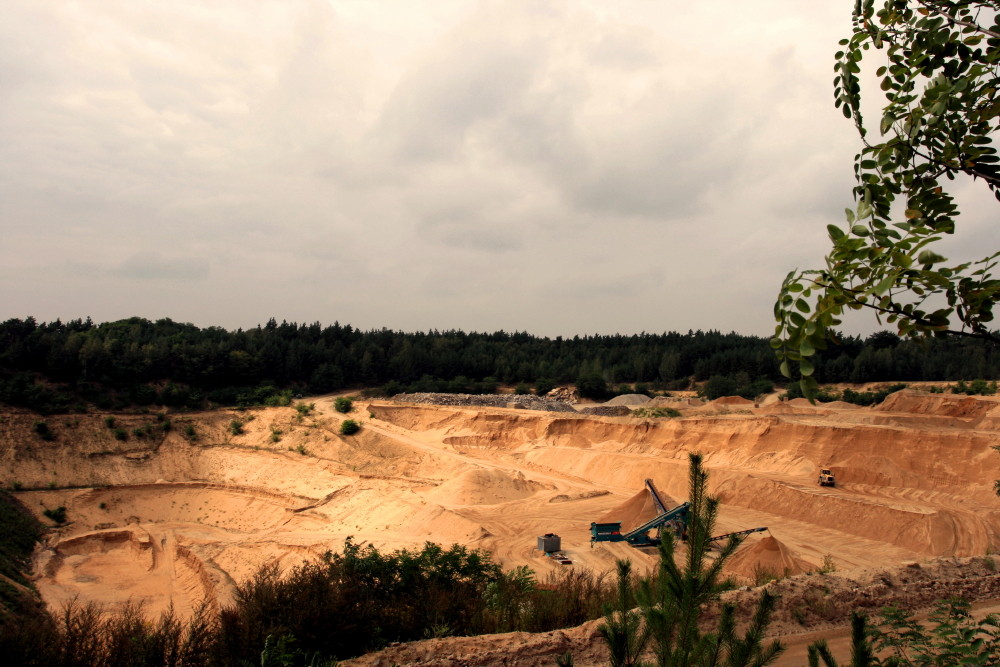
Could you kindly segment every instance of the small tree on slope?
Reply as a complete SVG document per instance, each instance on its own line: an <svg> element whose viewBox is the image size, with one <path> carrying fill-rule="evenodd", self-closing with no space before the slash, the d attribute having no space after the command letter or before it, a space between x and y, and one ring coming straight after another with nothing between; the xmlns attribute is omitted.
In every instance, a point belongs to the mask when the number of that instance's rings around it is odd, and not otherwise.
<svg viewBox="0 0 1000 667"><path fill-rule="evenodd" d="M644 625L628 622L628 615L634 613L622 607L617 612L620 619L616 627L609 621L600 629L607 639L612 628L616 630L616 644L609 643L615 665L639 664L638 657L647 641L652 641L657 667L762 667L774 661L784 648L777 640L763 646L763 637L776 601L774 596L764 592L749 626L741 638L736 632L735 609L731 604L723 604L716 631L702 634L699 623L704 606L717 599L720 593L733 585L721 575L723 565L742 543L742 537L730 538L714 560L707 558L720 501L707 494L707 474L701 467L702 457L698 454L690 454L690 502L687 549L683 567L678 567L675 560L676 543L672 532L666 530L660 545L660 564L655 576L640 581L638 595ZM616 647L627 647L633 662L615 662ZM619 563L619 578L621 583L624 568ZM632 633L631 641L621 633Z"/></svg>

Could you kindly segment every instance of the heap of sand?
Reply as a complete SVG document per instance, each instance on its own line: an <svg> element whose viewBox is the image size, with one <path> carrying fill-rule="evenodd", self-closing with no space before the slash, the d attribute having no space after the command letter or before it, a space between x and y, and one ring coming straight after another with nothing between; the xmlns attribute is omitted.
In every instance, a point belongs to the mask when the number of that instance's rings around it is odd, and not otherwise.
<svg viewBox="0 0 1000 667"><path fill-rule="evenodd" d="M447 505L492 505L524 499L547 487L543 484L526 479L522 472L510 472L498 469L474 468L461 473L427 493L425 497L431 501Z"/></svg>
<svg viewBox="0 0 1000 667"><path fill-rule="evenodd" d="M650 402L650 397L643 394L623 394L618 396L617 396L604 403L605 406L633 406L644 405Z"/></svg>
<svg viewBox="0 0 1000 667"><path fill-rule="evenodd" d="M597 519L597 523L607 523L620 522L622 531L627 532L651 520L660 514L651 494L645 488L624 502ZM677 505L676 501L660 492L660 498L670 508Z"/></svg>
<svg viewBox="0 0 1000 667"><path fill-rule="evenodd" d="M710 402L709 405L716 406L751 406L755 403L753 401L739 396L724 396L716 399Z"/></svg>
<svg viewBox="0 0 1000 667"><path fill-rule="evenodd" d="M795 556L792 550L783 543L772 536L768 536L763 539L750 545L745 545L732 556L725 567L730 574L753 581L764 575L770 575L779 577L800 574L814 568L811 564Z"/></svg>

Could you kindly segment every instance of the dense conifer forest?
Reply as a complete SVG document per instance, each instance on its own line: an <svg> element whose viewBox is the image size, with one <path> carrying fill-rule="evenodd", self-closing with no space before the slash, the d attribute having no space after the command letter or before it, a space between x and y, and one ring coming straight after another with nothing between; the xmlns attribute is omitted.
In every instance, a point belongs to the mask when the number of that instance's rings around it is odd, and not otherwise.
<svg viewBox="0 0 1000 667"><path fill-rule="evenodd" d="M249 329L203 328L166 319L152 321L137 317L99 324L89 320L39 322L29 317L0 322L0 402L46 412L156 405L197 408L209 405L251 405L286 399L294 394L377 387L389 394L405 391L493 392L500 383L543 392L557 384L576 383L593 397L638 389L675 390L710 381L725 393L751 395L783 381L767 338L714 331L598 335L546 338L522 332L468 333L456 330L407 333L385 329L363 331L348 325L300 324L274 321ZM887 331L865 337L843 336L840 343L816 355L816 377L821 383L891 381L951 381L996 378L1000 373L1000 360L995 345L964 339L902 340Z"/></svg>

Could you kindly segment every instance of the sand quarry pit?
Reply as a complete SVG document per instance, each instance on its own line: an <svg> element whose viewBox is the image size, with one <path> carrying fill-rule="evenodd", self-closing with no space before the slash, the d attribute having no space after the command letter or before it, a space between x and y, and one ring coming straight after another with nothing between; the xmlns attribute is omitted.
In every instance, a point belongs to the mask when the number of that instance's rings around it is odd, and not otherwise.
<svg viewBox="0 0 1000 667"><path fill-rule="evenodd" d="M169 429L154 415L113 415L116 424L131 434L123 441L107 426L109 415L94 414L48 417L55 441L44 441L32 429L38 415L8 410L0 437L0 482L23 489L16 495L41 517L45 509L66 507L68 524L52 530L35 561L36 585L53 607L75 596L112 604L140 598L153 614L171 606L183 615L202 604L227 604L237 583L268 562L289 569L328 550L339 550L347 537L385 549L418 548L427 541L485 549L506 567L528 565L540 576L567 567L611 571L617 558L630 557L641 569L655 565L656 552L619 543L590 543L591 521L621 521L626 529L657 515L643 481L652 478L669 506L687 499L687 453L701 451L710 474L710 491L722 499L719 533L766 526L769 530L751 535L729 563L730 574L752 584L764 571L783 577L834 567L838 574L1000 552L1000 502L992 489L1000 470L1000 400L902 391L875 408L795 402L762 404L731 401L677 403L681 418L606 417L516 409L425 405L381 400L356 402L351 417L364 423L361 432L348 438L337 434L342 419L329 396L315 399L315 411L302 417L292 407L170 415ZM571 565L560 564L535 549L538 535L557 533ZM820 467L833 469L838 486L821 488L815 480Z"/></svg>

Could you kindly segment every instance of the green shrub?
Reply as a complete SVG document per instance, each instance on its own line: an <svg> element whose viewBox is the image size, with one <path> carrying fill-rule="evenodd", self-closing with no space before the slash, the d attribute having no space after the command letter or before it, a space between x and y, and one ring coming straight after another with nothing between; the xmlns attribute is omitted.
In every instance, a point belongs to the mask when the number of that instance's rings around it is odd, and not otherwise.
<svg viewBox="0 0 1000 667"><path fill-rule="evenodd" d="M244 423L243 421L234 419L229 423L229 429L232 435L240 435L244 434L244 428L243 430Z"/></svg>
<svg viewBox="0 0 1000 667"><path fill-rule="evenodd" d="M589 398L598 400L607 398L608 394L608 387L604 377L599 373L593 372L580 375L575 382L580 396L584 398Z"/></svg>
<svg viewBox="0 0 1000 667"><path fill-rule="evenodd" d="M661 408L637 408L632 411L633 416L641 418L673 418L680 417L681 413L675 409L667 407Z"/></svg>
<svg viewBox="0 0 1000 667"><path fill-rule="evenodd" d="M113 430L113 434L116 439L120 441L128 441L128 433L124 429L120 428L116 428Z"/></svg>
<svg viewBox="0 0 1000 667"><path fill-rule="evenodd" d="M340 426L340 435L352 435L358 432L362 426L356 421L351 419L347 419L342 422Z"/></svg>
<svg viewBox="0 0 1000 667"><path fill-rule="evenodd" d="M116 419L112 416L106 416L104 419L105 426L109 429L114 429L116 424Z"/></svg>
<svg viewBox="0 0 1000 667"><path fill-rule="evenodd" d="M959 393L969 395L993 395L997 393L997 382L988 382L982 379L977 379L968 384L963 381L959 381L952 389L952 393Z"/></svg>
<svg viewBox="0 0 1000 667"><path fill-rule="evenodd" d="M55 439L55 435L46 422L42 421L34 422L34 431L42 440L51 441Z"/></svg>
<svg viewBox="0 0 1000 667"><path fill-rule="evenodd" d="M67 519L66 514L67 511L64 505L54 509L46 509L42 512L45 516L60 525L65 523Z"/></svg>
<svg viewBox="0 0 1000 667"><path fill-rule="evenodd" d="M555 380L547 378L543 378L535 381L534 387L536 395L543 396L547 394L557 386Z"/></svg>
<svg viewBox="0 0 1000 667"><path fill-rule="evenodd" d="M351 399L346 397L338 397L335 401L334 406L337 412L343 413L345 414L351 412L353 408L353 403Z"/></svg>

